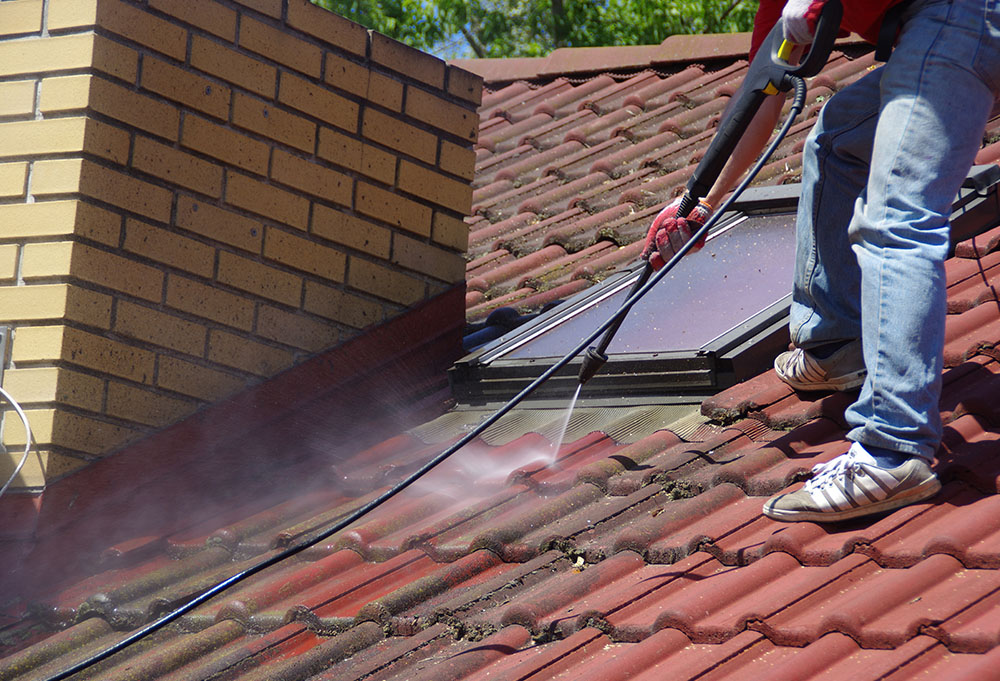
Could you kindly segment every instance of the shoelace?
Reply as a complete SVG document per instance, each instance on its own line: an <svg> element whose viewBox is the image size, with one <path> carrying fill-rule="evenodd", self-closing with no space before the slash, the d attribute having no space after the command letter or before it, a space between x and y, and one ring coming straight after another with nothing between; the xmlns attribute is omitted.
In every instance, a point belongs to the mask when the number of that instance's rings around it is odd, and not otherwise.
<svg viewBox="0 0 1000 681"><path fill-rule="evenodd" d="M815 465L812 469L813 477L805 483L803 489L809 491L822 488L831 484L839 477L853 477L854 473L860 469L860 465L851 453L846 453L828 462Z"/></svg>

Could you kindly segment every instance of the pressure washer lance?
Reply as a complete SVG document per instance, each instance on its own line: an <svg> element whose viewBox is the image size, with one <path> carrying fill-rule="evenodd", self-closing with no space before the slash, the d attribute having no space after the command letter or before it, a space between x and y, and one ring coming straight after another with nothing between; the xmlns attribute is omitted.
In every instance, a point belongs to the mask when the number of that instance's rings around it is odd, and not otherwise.
<svg viewBox="0 0 1000 681"><path fill-rule="evenodd" d="M727 109L709 147L689 181L677 211L677 217L686 217L713 186L742 136L767 96L791 90L796 80L815 75L826 64L839 31L843 8L838 0L831 0L825 4L818 22L814 40L807 54L797 65L790 62L795 45L784 40L782 21L776 22L751 64L741 87ZM590 380L608 361L607 349L631 308L623 304L612 323L598 344L587 349L583 358L578 379L581 385ZM742 184L724 205L690 238L690 243L698 243L743 190ZM647 283L654 271L648 261L628 294L629 299ZM679 259L675 256L662 268L669 271Z"/></svg>

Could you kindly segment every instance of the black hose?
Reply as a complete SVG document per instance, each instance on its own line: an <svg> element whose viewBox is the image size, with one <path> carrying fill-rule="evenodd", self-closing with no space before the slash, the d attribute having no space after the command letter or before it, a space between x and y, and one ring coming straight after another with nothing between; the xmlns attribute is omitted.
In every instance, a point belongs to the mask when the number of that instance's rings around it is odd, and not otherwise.
<svg viewBox="0 0 1000 681"><path fill-rule="evenodd" d="M347 527L404 490L478 436L505 415L573 359L612 326L664 277L687 252L702 238L752 181L786 135L794 120L804 107L806 90L803 79L793 76L794 98L789 115L778 134L750 172L718 210L676 253L672 258L643 285L630 295L615 314L498 410L451 446L429 461L411 475L334 525L314 537L278 553L228 578L191 598L188 602L138 630L116 644L96 653L71 667L51 677L45 681L61 681L106 659L148 636L234 585L321 542Z"/></svg>

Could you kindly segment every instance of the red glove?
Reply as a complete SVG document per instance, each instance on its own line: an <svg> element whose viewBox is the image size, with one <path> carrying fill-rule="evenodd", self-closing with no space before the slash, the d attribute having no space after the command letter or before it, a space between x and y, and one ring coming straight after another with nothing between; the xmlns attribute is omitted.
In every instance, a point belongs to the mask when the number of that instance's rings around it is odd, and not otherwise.
<svg viewBox="0 0 1000 681"><path fill-rule="evenodd" d="M810 44L813 40L817 23L822 10L825 0L788 0L782 11L782 17L785 40L798 44Z"/></svg>
<svg viewBox="0 0 1000 681"><path fill-rule="evenodd" d="M659 269L705 224L712 212L711 205L701 200L686 218L677 218L677 211L682 199L678 198L662 210L655 218L648 232L641 257L649 261L655 270ZM703 248L705 241L704 237L690 250L693 252Z"/></svg>

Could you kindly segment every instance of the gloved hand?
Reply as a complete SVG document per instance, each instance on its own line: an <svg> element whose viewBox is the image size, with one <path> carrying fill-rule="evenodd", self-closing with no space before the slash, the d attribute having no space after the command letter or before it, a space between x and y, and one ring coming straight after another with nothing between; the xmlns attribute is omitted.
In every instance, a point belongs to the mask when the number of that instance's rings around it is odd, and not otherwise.
<svg viewBox="0 0 1000 681"><path fill-rule="evenodd" d="M788 0L782 11L782 18L784 33L784 39L795 44L808 44L812 42L815 34L817 22L822 10L825 0Z"/></svg>
<svg viewBox="0 0 1000 681"><path fill-rule="evenodd" d="M712 209L708 203L700 201L686 218L677 218L677 212L682 199L678 198L672 202L657 215L648 231L641 257L649 261L655 270L660 269L694 234L711 217ZM703 238L691 249L692 253L703 247L705 239Z"/></svg>

